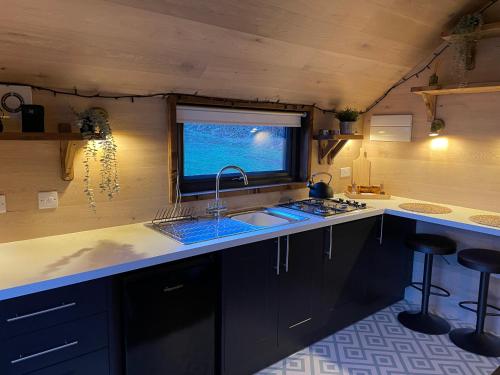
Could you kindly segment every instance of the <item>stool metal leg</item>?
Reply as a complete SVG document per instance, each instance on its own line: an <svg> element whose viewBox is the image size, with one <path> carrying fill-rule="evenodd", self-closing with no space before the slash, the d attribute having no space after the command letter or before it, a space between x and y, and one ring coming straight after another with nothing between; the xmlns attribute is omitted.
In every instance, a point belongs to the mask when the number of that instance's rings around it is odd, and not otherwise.
<svg viewBox="0 0 500 375"><path fill-rule="evenodd" d="M421 312L423 314L428 314L428 308L430 295L431 283L432 270L433 260L433 254L425 254L424 266L423 283L422 289Z"/></svg>
<svg viewBox="0 0 500 375"><path fill-rule="evenodd" d="M478 298L478 306L476 328L476 334L482 334L484 331L484 326L487 310L487 302L489 286L490 274L482 272L480 276L480 282Z"/></svg>
<svg viewBox="0 0 500 375"><path fill-rule="evenodd" d="M469 352L490 357L500 357L500 338L484 332L485 319L487 315L487 301L489 285L490 275L489 273L482 272L480 278L476 327L475 329L466 328L456 329L452 330L449 336L452 342L457 346Z"/></svg>
<svg viewBox="0 0 500 375"><path fill-rule="evenodd" d="M448 333L451 327L446 320L438 316L432 314L428 312L429 303L429 299L431 292L431 280L432 276L433 254L425 254L424 269L422 290L421 311L406 311L402 312L398 315L398 319L401 324L411 330L432 335L439 335Z"/></svg>

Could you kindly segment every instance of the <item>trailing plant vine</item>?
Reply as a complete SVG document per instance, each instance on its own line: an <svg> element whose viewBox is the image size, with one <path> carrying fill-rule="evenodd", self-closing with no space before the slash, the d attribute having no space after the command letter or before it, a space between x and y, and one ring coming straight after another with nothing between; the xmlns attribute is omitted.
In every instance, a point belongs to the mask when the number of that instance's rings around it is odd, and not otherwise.
<svg viewBox="0 0 500 375"><path fill-rule="evenodd" d="M117 146L113 137L108 114L103 108L90 108L81 112L75 112L77 119L77 125L80 129L81 133L88 141L85 147L83 164L84 166L84 192L89 203L90 208L95 211L96 207L95 196L91 181L91 162L94 161L99 157L100 167L100 180L99 187L101 193L106 193L110 201L119 192L120 188L117 170L117 160L116 156L117 150Z"/></svg>

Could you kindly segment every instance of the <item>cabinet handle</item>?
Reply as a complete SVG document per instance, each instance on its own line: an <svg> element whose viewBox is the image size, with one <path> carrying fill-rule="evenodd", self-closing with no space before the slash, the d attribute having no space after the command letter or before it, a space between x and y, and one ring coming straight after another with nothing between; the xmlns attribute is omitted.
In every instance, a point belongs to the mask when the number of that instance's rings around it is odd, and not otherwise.
<svg viewBox="0 0 500 375"><path fill-rule="evenodd" d="M290 326L289 325L289 329L296 327L307 322L311 321L312 319L313 318L308 318L304 320L294 324Z"/></svg>
<svg viewBox="0 0 500 375"><path fill-rule="evenodd" d="M286 256L284 265L285 269L285 272L288 272L289 266L289 235L287 235L286 238Z"/></svg>
<svg viewBox="0 0 500 375"><path fill-rule="evenodd" d="M15 364L28 360L41 356L54 352L62 350L73 346L78 345L78 341L75 341L49 349L33 354L25 356L21 355L20 354L20 358L11 361L11 364Z"/></svg>
<svg viewBox="0 0 500 375"><path fill-rule="evenodd" d="M381 218L380 229L379 237L376 239L378 240L380 245L384 244L383 243L383 235L384 221L384 217L382 214Z"/></svg>
<svg viewBox="0 0 500 375"><path fill-rule="evenodd" d="M19 316L16 316L12 318L7 319L6 322L10 323L13 322L41 315L48 313L57 311L76 306L76 302L71 302L73 303L64 304L64 303L60 306L58 306L51 308Z"/></svg>
<svg viewBox="0 0 500 375"><path fill-rule="evenodd" d="M163 292L169 292L174 291L180 289L184 287L184 284L180 284L172 287L165 287L163 290Z"/></svg>
<svg viewBox="0 0 500 375"><path fill-rule="evenodd" d="M332 258L332 254L333 240L333 228L331 225L328 229L329 233L329 248L327 252L325 252L325 255L327 255L329 260L333 259Z"/></svg>
<svg viewBox="0 0 500 375"><path fill-rule="evenodd" d="M281 250L280 241L280 237L278 237L277 240L277 259L275 268L276 272L276 275L280 276L280 254Z"/></svg>

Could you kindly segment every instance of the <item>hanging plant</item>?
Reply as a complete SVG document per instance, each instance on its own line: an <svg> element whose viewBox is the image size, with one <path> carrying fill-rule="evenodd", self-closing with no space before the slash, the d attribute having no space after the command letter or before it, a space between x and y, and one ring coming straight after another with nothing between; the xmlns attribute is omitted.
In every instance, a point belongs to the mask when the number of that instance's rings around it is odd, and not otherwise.
<svg viewBox="0 0 500 375"><path fill-rule="evenodd" d="M90 206L95 212L96 206L94 190L91 183L91 171L90 164L92 160L97 161L100 151L100 180L99 187L101 193L106 193L110 200L119 192L120 188L117 170L117 162L116 155L117 147L113 137L108 114L106 110L94 107L80 112L75 112L77 119L76 124L79 128L82 135L88 141L85 147L83 164L84 166L84 192L86 195Z"/></svg>
<svg viewBox="0 0 500 375"><path fill-rule="evenodd" d="M480 37L480 32L483 21L482 15L479 13L474 13L462 17L452 31L450 35L450 46L452 47L454 56L453 55L455 73L459 82L464 80L466 70L472 70L474 67L474 62L475 46Z"/></svg>

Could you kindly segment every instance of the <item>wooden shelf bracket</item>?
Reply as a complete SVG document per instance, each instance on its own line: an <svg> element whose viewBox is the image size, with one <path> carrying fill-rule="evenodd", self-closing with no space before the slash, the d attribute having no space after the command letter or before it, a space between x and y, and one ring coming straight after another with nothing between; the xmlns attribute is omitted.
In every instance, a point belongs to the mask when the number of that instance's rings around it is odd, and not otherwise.
<svg viewBox="0 0 500 375"><path fill-rule="evenodd" d="M76 151L78 147L78 143L75 141L61 141L60 144L61 173L61 178L65 181L72 181L74 178L74 167L73 169L75 154L76 156Z"/></svg>
<svg viewBox="0 0 500 375"><path fill-rule="evenodd" d="M335 135L327 137L318 136L312 137L318 141L318 163L322 165L325 161L329 164L332 164L335 156L339 153L349 140L359 140L364 139L362 135L355 134L351 135Z"/></svg>
<svg viewBox="0 0 500 375"><path fill-rule="evenodd" d="M61 178L65 181L72 181L74 178L74 160L78 146L78 142L74 140L60 140L60 150L61 172ZM71 133L71 126L68 124L59 124L58 127L59 133Z"/></svg>
<svg viewBox="0 0 500 375"><path fill-rule="evenodd" d="M326 157L327 164L332 164L333 158L337 155L347 142L347 140L331 140L325 141L319 140L319 151L318 155L319 157L318 161L321 165L324 161Z"/></svg>
<svg viewBox="0 0 500 375"><path fill-rule="evenodd" d="M436 112L437 96L433 95L430 95L426 93L421 93L420 95L422 98L426 107L427 121L432 122L435 118Z"/></svg>

